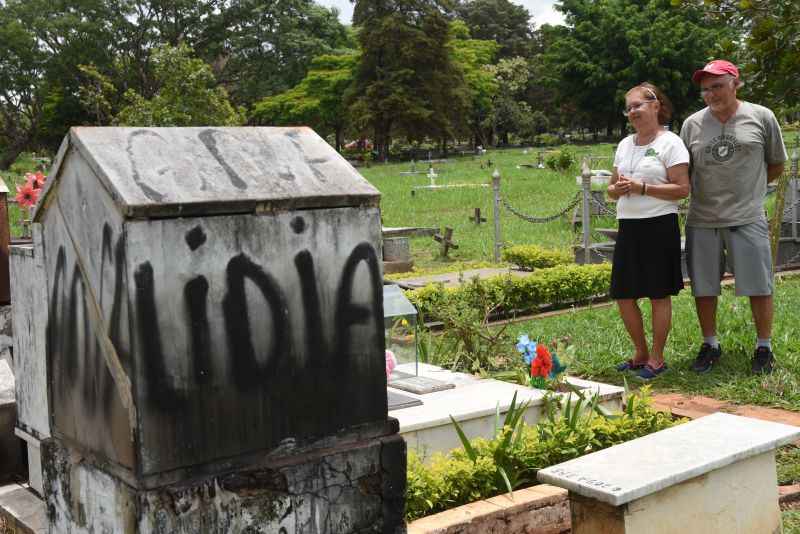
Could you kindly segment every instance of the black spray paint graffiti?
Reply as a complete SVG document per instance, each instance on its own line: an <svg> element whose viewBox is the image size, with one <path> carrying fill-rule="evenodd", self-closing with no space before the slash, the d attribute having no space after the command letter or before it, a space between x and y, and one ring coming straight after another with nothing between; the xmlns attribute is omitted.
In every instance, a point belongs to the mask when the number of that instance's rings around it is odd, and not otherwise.
<svg viewBox="0 0 800 534"><path fill-rule="evenodd" d="M304 317L294 318L297 323L293 325L284 291L274 277L244 253L239 253L229 260L226 267L226 292L221 303L229 354L236 358L232 369L233 382L238 391L248 391L263 386L265 378L277 375L282 359L293 352L289 332L302 321L306 332L317 333L322 331L323 321L313 259L309 250L302 250L295 255L294 262L301 287ZM382 340L383 333L381 280L377 255L370 243L361 243L355 247L346 260L337 290L334 321L336 334L332 346L327 347L317 338L307 334L304 351L310 359L306 364L312 366L336 358L338 368L346 369L350 365L351 327L355 325L371 326L375 340ZM135 305L139 327L138 338L147 357L144 363L152 401L166 408L181 400L181 393L171 385L165 363L167 359L162 344L153 268L149 261L137 266L134 276L136 290ZM186 282L183 291L185 312L191 341L192 374L197 385L208 384L213 376L208 309L209 282L202 274ZM253 328L263 329L267 326L249 317L245 284L247 280L257 288L257 296L270 308L272 324L269 329L272 334L270 346L263 349L266 354L259 354L253 343ZM352 302L356 268L362 263L367 266L373 298L369 307ZM207 240L199 225L186 234L186 242L194 251ZM300 216L290 223L296 233L304 231L306 224Z"/></svg>
<svg viewBox="0 0 800 534"><path fill-rule="evenodd" d="M114 396L113 379L105 366L98 342L92 331L88 319L86 300L86 288L77 264L73 264L67 287L68 270L65 250L63 246L58 249L49 306L49 319L47 329L48 343L53 353L52 360L56 366L52 378L56 388L56 411L65 407L60 403L69 397L72 391L80 392L87 415L94 415L99 411L104 418L108 413L112 402L120 402ZM120 237L114 246L111 227L107 224L103 226L101 249L101 273L105 273L109 265L113 265L114 287L110 314L107 319L108 333L125 365L128 361L127 347L121 342L124 264L124 242ZM99 290L100 306L104 311L108 309L103 300L105 293L104 280L101 275Z"/></svg>
<svg viewBox="0 0 800 534"><path fill-rule="evenodd" d="M236 254L227 263L225 271L225 292L220 304L229 355L232 384L237 391L249 391L262 387L266 378L277 375L281 366L293 366L293 362L282 361L299 350L308 356L305 365L316 366L335 360L336 368L347 369L351 362L351 348L356 342L351 335L351 326L366 325L375 344L383 339L382 296L378 259L373 246L365 242L356 246L346 259L335 296L333 325L336 332L329 347L319 339L323 324L320 290L317 284L314 260L309 250L300 250L293 259L299 282L303 317L290 317L285 288L268 272L245 253ZM81 383L86 407L107 406L113 393L113 380L105 367L100 349L87 319L83 280L75 264L67 285L67 260L64 246L58 250L50 302L49 340L65 373L58 378L61 390L70 391ZM138 331L132 333L138 343L147 382L147 396L156 407L169 408L186 400L182 391L174 385L167 366L156 295L165 289L156 287L153 265L147 260L135 267L133 300ZM209 303L210 283L204 275L198 275L188 280L182 289L185 327L188 334L191 374L194 385L210 385L214 377ZM114 244L111 227L104 225L103 232L99 303L106 319L109 337L119 352L124 368L130 373L128 348L122 345L122 309L126 305L125 284L125 249L123 235ZM362 264L367 268L372 299L368 306L352 301L357 267ZM252 299L260 299L270 309L271 325L249 316L246 282L257 289ZM189 250L198 250L208 241L205 232L198 225L185 235ZM271 333L269 347L255 347L253 340L254 328L262 332L267 327ZM314 335L305 336L305 347L293 347L290 332L297 326ZM308 226L302 217L295 217L289 225L295 233L303 233ZM109 293L104 286L104 280L113 281L113 293ZM106 293L113 294L110 301L101 301ZM113 275L105 271L113 267Z"/></svg>

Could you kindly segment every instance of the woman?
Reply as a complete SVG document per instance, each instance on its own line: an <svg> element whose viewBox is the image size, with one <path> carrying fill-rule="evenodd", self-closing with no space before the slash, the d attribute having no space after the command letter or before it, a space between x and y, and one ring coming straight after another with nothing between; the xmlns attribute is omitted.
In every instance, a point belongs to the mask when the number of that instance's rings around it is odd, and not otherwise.
<svg viewBox="0 0 800 534"><path fill-rule="evenodd" d="M626 93L624 114L636 132L621 141L616 151L612 176L608 191L609 196L617 200L618 234L613 259L610 295L617 303L621 317L635 348L635 356L617 366L619 371L636 371L640 378L647 380L655 378L667 369L663 353L671 324L671 296L677 294L683 287L681 268L680 234L678 219L678 201L689 195L688 163L690 155L679 137L662 126L670 120L672 105L659 89L650 83L643 83L634 87ZM641 311L637 303L640 298L650 298L652 310L652 347L648 349Z"/></svg>

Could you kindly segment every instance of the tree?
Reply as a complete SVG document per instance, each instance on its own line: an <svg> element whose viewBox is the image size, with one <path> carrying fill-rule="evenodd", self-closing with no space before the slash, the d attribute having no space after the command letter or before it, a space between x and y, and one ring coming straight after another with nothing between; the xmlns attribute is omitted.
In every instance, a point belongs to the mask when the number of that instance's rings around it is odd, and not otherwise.
<svg viewBox="0 0 800 534"><path fill-rule="evenodd" d="M563 0L559 8L565 15L568 30L554 41L544 55L548 71L553 72L554 87L561 96L561 103L573 105L587 114L590 125L606 127L609 136L613 127L625 124L620 111L625 92L631 87L644 81L650 81L660 87L673 102L678 118L697 106L697 93L691 82L691 74L705 62L714 43L724 35L725 29L708 23L698 9L688 8L680 10L670 9L669 0Z"/></svg>
<svg viewBox="0 0 800 534"><path fill-rule="evenodd" d="M313 59L306 77L296 86L280 94L265 98L255 104L251 120L257 125L307 125L313 128L322 136L334 134L336 151L341 150L344 131L348 123L344 94L352 82L354 69L358 59L356 52L341 55L323 55Z"/></svg>
<svg viewBox="0 0 800 534"><path fill-rule="evenodd" d="M386 159L393 134L398 133L406 136L411 140L421 140L428 137L444 141L452 137L457 122L467 106L467 93L463 75L453 60L448 45L451 37L448 20L449 6L446 0L358 0L355 5L353 20L357 27L361 53L353 85L349 94L350 110L356 126L364 132L371 131L380 160Z"/></svg>
<svg viewBox="0 0 800 534"><path fill-rule="evenodd" d="M286 91L301 81L305 75L312 58L354 48L347 30L338 20L338 12L318 5L311 0L275 0L270 2L241 1L231 2L231 7L218 18L219 33L224 35L224 39L215 39L216 47L200 50L200 56L217 65L220 80L231 89L232 98L238 103L249 104L267 96Z"/></svg>
<svg viewBox="0 0 800 534"><path fill-rule="evenodd" d="M508 0L468 0L459 4L456 9L457 14L466 24L472 37L476 39L496 41L500 47L499 58L508 58L517 56L528 57L539 51L529 13L525 8Z"/></svg>
<svg viewBox="0 0 800 534"><path fill-rule="evenodd" d="M152 59L154 80L158 87L157 95L148 99L131 89L125 92L124 97L125 104L113 120L117 124L131 126L203 126L207 125L234 126L244 124L244 109L236 109L230 103L225 89L218 86L210 67L202 60L191 57L191 50L186 44L175 47L166 44L153 50Z"/></svg>
<svg viewBox="0 0 800 534"><path fill-rule="evenodd" d="M795 0L709 0L701 2L697 0L673 0L674 5L682 5L681 9L698 9L704 12L707 19L715 23L722 23L736 30L735 40L731 40L714 55L734 60L739 66L746 83L743 92L744 96L786 113L800 113L800 84L797 79L800 71L800 4Z"/></svg>
<svg viewBox="0 0 800 534"><path fill-rule="evenodd" d="M499 86L491 66L500 46L495 40L471 39L466 25L463 21L457 20L451 23L452 40L451 44L453 59L463 73L467 88L469 107L466 126L472 137L475 145L479 144L485 146L489 145L489 140L486 135L485 124L493 109L493 100L498 90Z"/></svg>

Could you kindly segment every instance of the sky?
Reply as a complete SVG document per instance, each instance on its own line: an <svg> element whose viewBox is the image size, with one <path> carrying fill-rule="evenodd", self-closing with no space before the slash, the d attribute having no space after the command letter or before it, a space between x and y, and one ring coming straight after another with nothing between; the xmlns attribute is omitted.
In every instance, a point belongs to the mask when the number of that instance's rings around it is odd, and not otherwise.
<svg viewBox="0 0 800 534"><path fill-rule="evenodd" d="M532 17L532 21L536 28L546 23L553 24L559 24L563 23L563 16L552 8L555 0L511 0L515 3L521 4L528 10ZM352 15L353 5L350 0L316 0L317 3L328 7L337 7L340 12L340 21L345 24L350 24Z"/></svg>

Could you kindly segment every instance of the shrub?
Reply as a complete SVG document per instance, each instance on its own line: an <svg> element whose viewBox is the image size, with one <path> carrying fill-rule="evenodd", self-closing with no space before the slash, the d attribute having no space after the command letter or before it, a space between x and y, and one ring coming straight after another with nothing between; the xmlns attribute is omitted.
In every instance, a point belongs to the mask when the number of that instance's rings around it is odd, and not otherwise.
<svg viewBox="0 0 800 534"><path fill-rule="evenodd" d="M455 287L445 287L441 284L430 284L422 288L406 291L407 297L418 309L425 321L442 321L448 308L483 310L488 306L495 312L504 314L532 311L543 305L554 305L587 301L598 296L607 295L610 283L611 264L604 263L589 265L560 265L550 268L539 269L524 278L507 275L484 279L473 279L470 283Z"/></svg>
<svg viewBox="0 0 800 534"><path fill-rule="evenodd" d="M503 260L511 263L517 266L521 269L532 271L536 268L546 268L572 263L572 256L568 253L556 250L551 250L535 245L517 245L508 248L503 251Z"/></svg>
<svg viewBox="0 0 800 534"><path fill-rule="evenodd" d="M409 521L471 502L507 492L505 481L497 478L498 467L496 459L501 457L509 479L533 482L537 470L668 428L680 422L672 420L669 414L657 412L652 406L647 385L636 393L628 395L626 407L623 413L606 417L600 417L592 399L583 411L576 406L554 409L556 401L551 399L542 419L536 426L521 425L518 439L508 440L510 428L505 426L492 441L480 438L470 441L474 455L462 449L433 455L427 465L413 452L409 453L405 518Z"/></svg>
<svg viewBox="0 0 800 534"><path fill-rule="evenodd" d="M534 143L539 146L557 146L563 144L562 140L556 135L547 133L543 133L535 136Z"/></svg>
<svg viewBox="0 0 800 534"><path fill-rule="evenodd" d="M566 148L563 148L550 154L545 157L545 163L546 167L552 170L562 172L567 170L576 162L576 158L572 151Z"/></svg>

